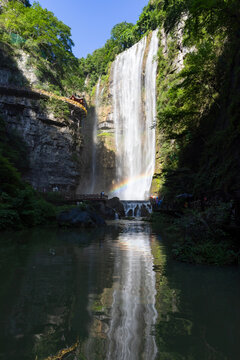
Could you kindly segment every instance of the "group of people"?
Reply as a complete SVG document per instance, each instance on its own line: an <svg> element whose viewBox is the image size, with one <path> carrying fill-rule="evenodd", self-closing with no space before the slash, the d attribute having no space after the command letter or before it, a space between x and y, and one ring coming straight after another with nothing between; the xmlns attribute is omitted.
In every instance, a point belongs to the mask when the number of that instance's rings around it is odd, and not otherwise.
<svg viewBox="0 0 240 360"><path fill-rule="evenodd" d="M83 97L79 97L75 95L72 95L70 98L70 100L72 100L79 103L85 107L86 107L86 103L84 98Z"/></svg>
<svg viewBox="0 0 240 360"><path fill-rule="evenodd" d="M158 196L152 195L150 197L150 201L152 205L152 206L157 207L155 206L160 207L162 206L162 204L164 197L162 199Z"/></svg>

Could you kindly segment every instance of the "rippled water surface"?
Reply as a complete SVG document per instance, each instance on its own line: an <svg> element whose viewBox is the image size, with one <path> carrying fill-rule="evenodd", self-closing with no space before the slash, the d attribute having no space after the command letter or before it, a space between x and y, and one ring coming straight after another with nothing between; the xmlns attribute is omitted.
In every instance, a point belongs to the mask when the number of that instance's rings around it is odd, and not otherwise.
<svg viewBox="0 0 240 360"><path fill-rule="evenodd" d="M39 230L1 234L0 267L1 290L0 295L0 360L48 360L60 358L70 360L98 359L123 360L216 360L240 360L240 270L232 266L223 268L182 264L171 260L166 242L154 233L149 224L138 221L113 222L107 228L88 231Z"/></svg>

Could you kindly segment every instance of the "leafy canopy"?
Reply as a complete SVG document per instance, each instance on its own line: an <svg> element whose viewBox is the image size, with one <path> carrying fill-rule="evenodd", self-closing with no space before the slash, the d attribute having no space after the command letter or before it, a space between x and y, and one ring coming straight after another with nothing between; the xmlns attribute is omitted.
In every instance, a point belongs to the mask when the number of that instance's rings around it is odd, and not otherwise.
<svg viewBox="0 0 240 360"><path fill-rule="evenodd" d="M61 61L67 60L73 57L72 52L72 46L74 45L71 39L71 32L70 28L56 18L53 13L41 7L39 3L35 2L31 7L26 7L21 2L15 1L10 1L3 7L3 11L0 15L0 25L4 30L5 36L4 40L11 42L11 34L16 34L23 38L25 48L33 47L43 54L47 60L53 63L58 63Z"/></svg>

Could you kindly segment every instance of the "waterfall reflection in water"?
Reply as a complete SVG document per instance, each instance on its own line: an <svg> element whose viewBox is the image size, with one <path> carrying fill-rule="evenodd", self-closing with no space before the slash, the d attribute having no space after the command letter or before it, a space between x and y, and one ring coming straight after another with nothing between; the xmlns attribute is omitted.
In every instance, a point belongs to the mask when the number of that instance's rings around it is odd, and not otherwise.
<svg viewBox="0 0 240 360"><path fill-rule="evenodd" d="M110 327L108 334L108 342L107 359L132 359L154 359L157 353L157 349L154 336L151 334L152 326L156 323L157 313L155 306L155 298L156 294L155 283L155 274L153 271L153 260L149 238L149 234L145 233L140 234L136 233L123 233L118 240L117 246L114 272L116 279L114 285L113 298Z"/></svg>
<svg viewBox="0 0 240 360"><path fill-rule="evenodd" d="M125 222L121 231L115 240L109 239L110 251L108 258L105 260L112 266L112 283L111 288L105 288L101 294L97 296L93 293L89 293L89 303L88 308L90 316L92 320L89 330L89 336L82 347L82 352L86 358L90 360L98 358L104 359L129 360L153 360L156 358L157 348L154 334L153 333L158 316L156 308L156 277L153 268L153 257L151 247L150 232L150 228L137 221L131 222Z"/></svg>

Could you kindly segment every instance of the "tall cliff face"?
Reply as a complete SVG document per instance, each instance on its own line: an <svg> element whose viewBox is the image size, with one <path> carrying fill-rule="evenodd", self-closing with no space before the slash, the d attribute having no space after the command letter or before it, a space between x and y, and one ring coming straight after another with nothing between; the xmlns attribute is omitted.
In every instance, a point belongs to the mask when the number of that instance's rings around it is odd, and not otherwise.
<svg viewBox="0 0 240 360"><path fill-rule="evenodd" d="M70 105L54 100L50 100L46 98L41 98L34 93L30 91L28 85L33 85L37 82L37 78L32 68L27 66L27 55L21 54L17 57L11 55L8 49L1 48L0 81L0 113L2 118L5 122L9 132L16 131L25 142L28 150L29 158L29 168L22 176L37 189L51 191L53 187L58 186L59 190L75 192L78 182L79 174L81 171L80 165L81 159L81 121L82 115L80 111Z"/></svg>
<svg viewBox="0 0 240 360"><path fill-rule="evenodd" d="M80 145L79 141L80 137L79 122L78 116L73 112L67 121L56 117L53 113L49 113L41 110L39 100L13 95L2 95L0 98L0 111L9 131L15 131L22 137L26 144L28 149L30 165L28 171L24 174L24 178L36 188L40 190L50 190L57 185L61 190L70 191L74 191L79 174L79 168L77 161L80 151Z"/></svg>

